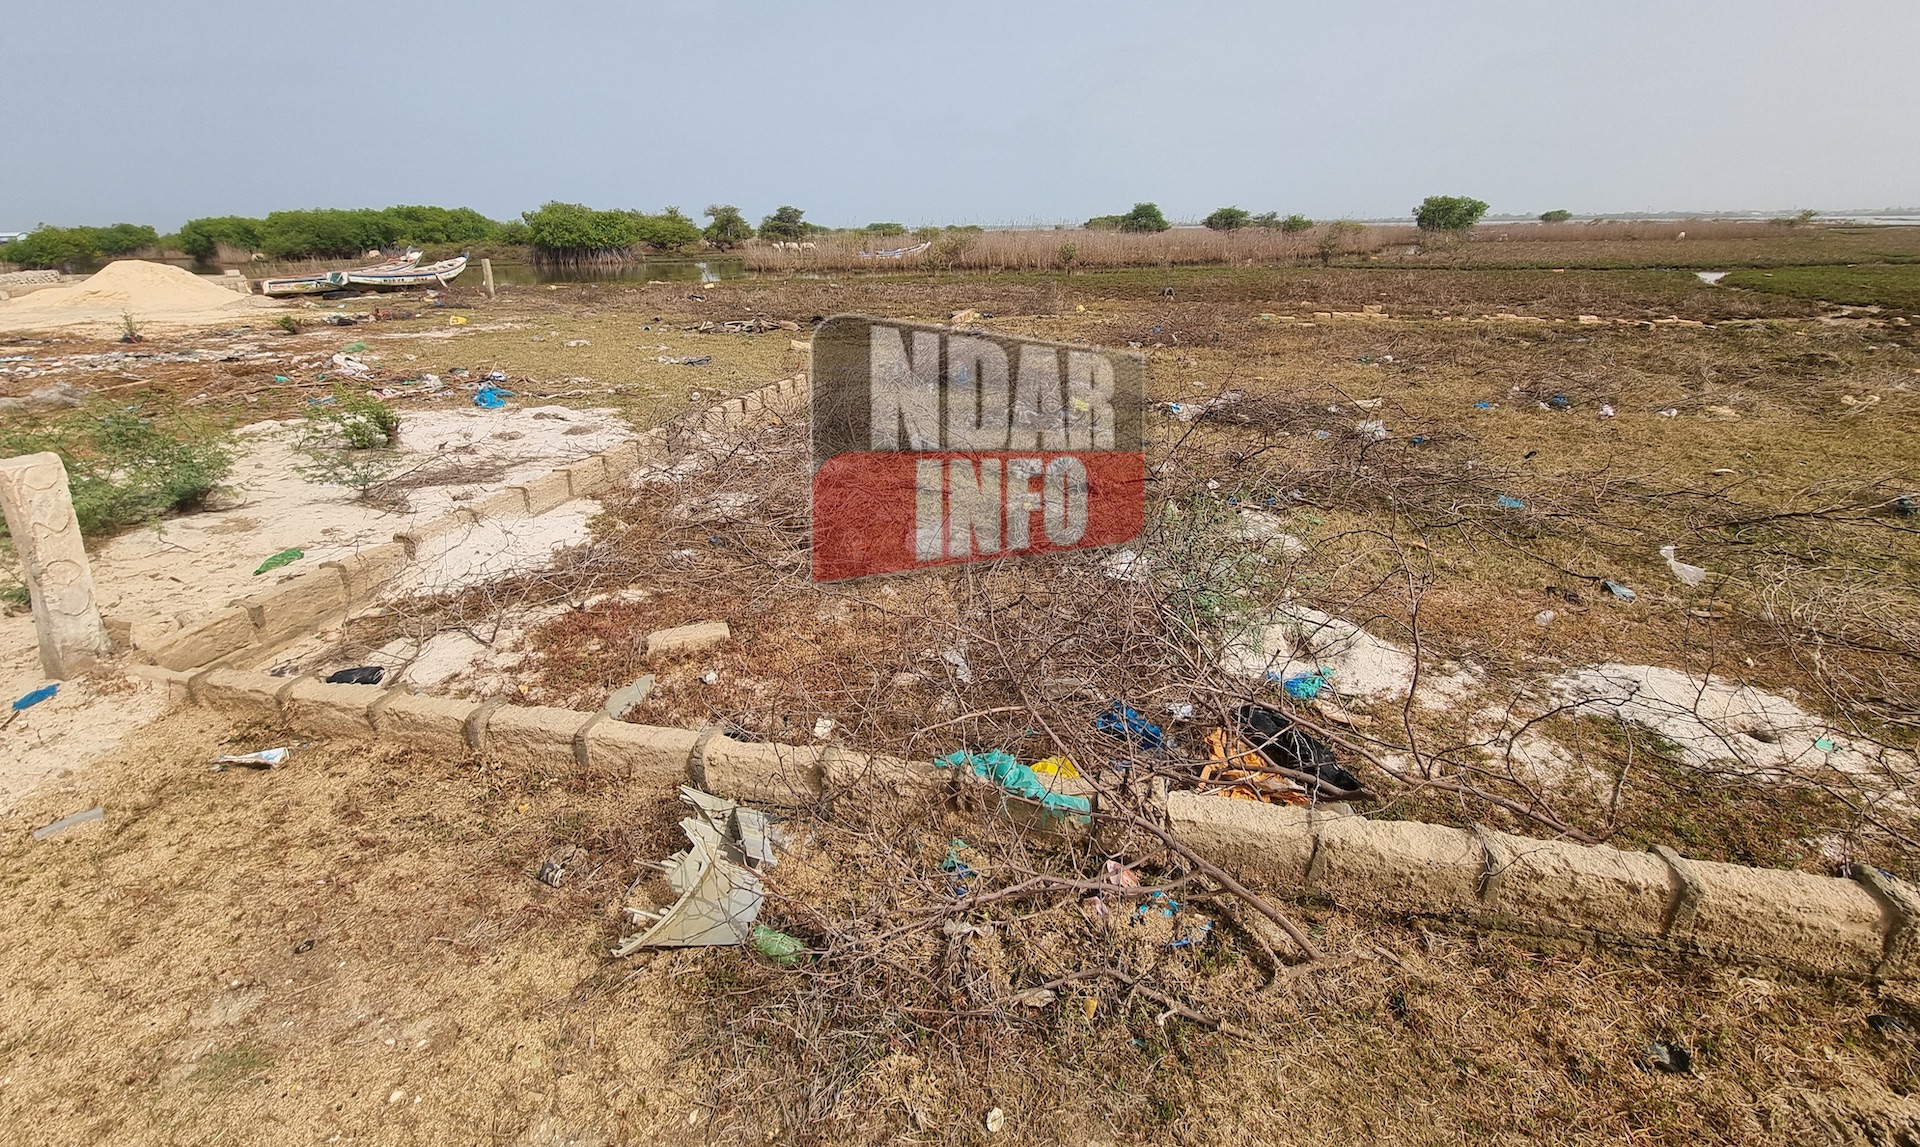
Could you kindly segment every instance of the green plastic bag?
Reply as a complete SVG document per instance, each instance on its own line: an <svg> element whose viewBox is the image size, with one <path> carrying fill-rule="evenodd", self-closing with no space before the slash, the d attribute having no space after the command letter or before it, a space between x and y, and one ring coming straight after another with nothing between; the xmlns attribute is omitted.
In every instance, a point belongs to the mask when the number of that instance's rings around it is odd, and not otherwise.
<svg viewBox="0 0 1920 1147"><path fill-rule="evenodd" d="M756 924L750 934L753 945L760 952L778 965L784 967L795 967L807 948L803 941L789 934Z"/></svg>
<svg viewBox="0 0 1920 1147"><path fill-rule="evenodd" d="M255 576L287 565L304 557L304 551L298 548L288 548L272 555L263 561L254 572Z"/></svg>

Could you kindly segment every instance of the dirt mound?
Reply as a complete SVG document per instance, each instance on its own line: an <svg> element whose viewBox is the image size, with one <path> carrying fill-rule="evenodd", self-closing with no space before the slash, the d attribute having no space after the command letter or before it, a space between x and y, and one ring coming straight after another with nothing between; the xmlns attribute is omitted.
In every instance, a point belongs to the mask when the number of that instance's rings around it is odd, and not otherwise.
<svg viewBox="0 0 1920 1147"><path fill-rule="evenodd" d="M178 267L136 260L115 261L84 281L71 286L45 288L0 305L0 328L48 327L120 322L123 315L131 314L136 322L151 321L172 324L219 321L269 304L215 284Z"/></svg>

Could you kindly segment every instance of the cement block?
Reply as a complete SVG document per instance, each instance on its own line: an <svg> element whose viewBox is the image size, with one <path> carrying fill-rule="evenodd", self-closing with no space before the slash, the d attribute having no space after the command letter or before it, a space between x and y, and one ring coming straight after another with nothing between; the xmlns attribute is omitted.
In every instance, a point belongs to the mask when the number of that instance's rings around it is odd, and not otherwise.
<svg viewBox="0 0 1920 1147"><path fill-rule="evenodd" d="M395 541L366 547L346 556L321 563L322 569L333 569L340 577L345 588L345 599L348 607L362 604L372 599L383 585L401 572L409 562L409 550L403 542Z"/></svg>
<svg viewBox="0 0 1920 1147"><path fill-rule="evenodd" d="M282 699L287 722L292 728L316 737L371 738L376 731L371 708L386 697L386 691L375 686L328 684L308 677L295 682Z"/></svg>
<svg viewBox="0 0 1920 1147"><path fill-rule="evenodd" d="M171 705L193 704L192 687L193 674L167 669L156 665L140 664L128 664L123 668L130 677L165 685L168 692L168 700Z"/></svg>
<svg viewBox="0 0 1920 1147"><path fill-rule="evenodd" d="M712 793L744 801L791 805L809 803L819 798L822 792L821 746L794 746L779 744L739 742L722 735L712 735L697 749L693 774L699 786Z"/></svg>
<svg viewBox="0 0 1920 1147"><path fill-rule="evenodd" d="M1404 821L1373 821L1355 816L1339 817L1319 815L1317 855L1311 863L1314 888L1326 891L1341 902L1423 913L1456 914L1475 909L1485 862L1484 850L1471 832L1446 826Z"/></svg>
<svg viewBox="0 0 1920 1147"><path fill-rule="evenodd" d="M1312 827L1307 809L1181 791L1167 794L1168 823L1175 838L1238 878L1257 886L1291 891L1304 886L1314 847Z"/></svg>
<svg viewBox="0 0 1920 1147"><path fill-rule="evenodd" d="M575 765L574 748L575 736L598 715L553 707L504 705L494 710L487 721L483 745L484 756L492 760L553 770L571 769Z"/></svg>
<svg viewBox="0 0 1920 1147"><path fill-rule="evenodd" d="M923 760L905 760L894 757L870 754L839 746L825 746L822 751L820 765L823 785L838 796L854 799L881 794L899 797L944 796L951 790L952 771L935 767L931 762Z"/></svg>
<svg viewBox="0 0 1920 1147"><path fill-rule="evenodd" d="M1868 889L1852 881L1803 873L1695 860L1687 862L1705 889L1694 918L1692 939L1704 952L1755 955L1821 972L1861 975L1871 974L1882 958L1888 921L1880 903Z"/></svg>
<svg viewBox="0 0 1920 1147"><path fill-rule="evenodd" d="M251 645L255 640L255 628L248 610L236 607L228 607L183 628L150 650L156 664L168 669L181 670L194 669Z"/></svg>
<svg viewBox="0 0 1920 1147"><path fill-rule="evenodd" d="M571 498L589 497L600 493L612 486L612 479L608 473L606 462L601 455L593 455L567 468L564 472L567 476Z"/></svg>
<svg viewBox="0 0 1920 1147"><path fill-rule="evenodd" d="M271 645L308 634L330 621L343 620L347 601L346 583L337 569L321 567L232 603L249 611L258 643Z"/></svg>
<svg viewBox="0 0 1920 1147"><path fill-rule="evenodd" d="M621 483L629 473L645 461L642 445L637 441L628 441L605 450L596 455L603 463L612 481Z"/></svg>
<svg viewBox="0 0 1920 1147"><path fill-rule="evenodd" d="M567 473L563 470L547 471L513 488L521 489L526 502L526 513L530 515L542 514L564 503L571 496Z"/></svg>
<svg viewBox="0 0 1920 1147"><path fill-rule="evenodd" d="M442 551L456 542L477 521L474 512L467 509L458 509L413 525L408 530L395 534L393 540L403 545L410 559L417 561Z"/></svg>
<svg viewBox="0 0 1920 1147"><path fill-rule="evenodd" d="M1498 916L1510 919L1523 930L1589 932L1637 941L1661 940L1676 888L1666 863L1650 853L1625 852L1602 846L1586 846L1492 833L1511 859L1490 909Z"/></svg>
<svg viewBox="0 0 1920 1147"><path fill-rule="evenodd" d="M695 652L715 647L730 639L730 628L725 621L705 621L654 631L647 635L646 652L649 657Z"/></svg>
<svg viewBox="0 0 1920 1147"><path fill-rule="evenodd" d="M195 700L200 704L244 720L261 720L278 723L282 716L282 699L300 679L275 677L261 673L247 672L224 668L215 668L197 677L192 684Z"/></svg>
<svg viewBox="0 0 1920 1147"><path fill-rule="evenodd" d="M0 460L0 507L27 587L43 672L51 678L66 678L114 650L99 609L90 566L72 501L64 463L56 453L43 452Z"/></svg>
<svg viewBox="0 0 1920 1147"><path fill-rule="evenodd" d="M484 519L508 519L528 516L528 504L525 492L521 487L507 487L486 498L470 503L467 507L476 517Z"/></svg>
<svg viewBox="0 0 1920 1147"><path fill-rule="evenodd" d="M699 735L695 731L602 720L588 728L583 736L587 767L590 771L614 773L638 782L653 784L666 789L690 781L689 761Z"/></svg>
<svg viewBox="0 0 1920 1147"><path fill-rule="evenodd" d="M466 723L481 706L475 701L401 693L395 693L374 715L379 737L384 742L451 760L465 757L469 751L466 736Z"/></svg>

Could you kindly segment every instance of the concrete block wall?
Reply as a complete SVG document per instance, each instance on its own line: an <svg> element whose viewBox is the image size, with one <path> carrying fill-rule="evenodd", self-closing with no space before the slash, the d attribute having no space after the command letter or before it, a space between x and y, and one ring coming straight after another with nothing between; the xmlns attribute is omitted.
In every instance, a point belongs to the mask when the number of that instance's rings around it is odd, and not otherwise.
<svg viewBox="0 0 1920 1147"><path fill-rule="evenodd" d="M1178 792L1167 800L1168 826L1181 841L1252 887L1282 893L1319 892L1343 906L1399 914L1436 916L1526 935L1579 938L1730 959L1759 959L1818 974L1911 979L1920 969L1920 896L1902 882L1871 869L1859 880L1685 859L1665 848L1642 853L1515 836L1486 829L1387 821Z"/></svg>
<svg viewBox="0 0 1920 1147"><path fill-rule="evenodd" d="M475 503L418 524L387 543L368 547L287 578L181 628L154 627L109 618L109 627L131 645L137 659L175 671L265 656L367 604L410 563L426 560L457 541L466 529L483 518L512 519L544 514L567 501L602 492L644 464L664 459L670 451L670 433L661 427L607 450L500 490ZM730 399L704 412L695 422L713 428L737 425L763 413L771 403L794 400L807 392L807 376L801 374L769 384L743 398Z"/></svg>
<svg viewBox="0 0 1920 1147"><path fill-rule="evenodd" d="M1685 859L1664 848L1642 853L1516 836L1487 829L1393 821L1180 792L1167 795L1165 814L1174 837L1259 891L1325 894L1343 907L1381 913L1438 917L1522 935L1582 939L1725 959L1766 961L1820 974L1897 980L1920 977L1920 891L1874 869L1853 880ZM830 745L788 745L734 740L718 729L690 730L628 724L595 712L413 695L394 687L334 685L215 667L190 673L143 665L134 672L167 683L175 699L310 736L370 739L452 760L475 759L555 771L585 770L667 792L683 782L735 799L794 808L833 799L929 801L949 796L954 777L932 765Z"/></svg>

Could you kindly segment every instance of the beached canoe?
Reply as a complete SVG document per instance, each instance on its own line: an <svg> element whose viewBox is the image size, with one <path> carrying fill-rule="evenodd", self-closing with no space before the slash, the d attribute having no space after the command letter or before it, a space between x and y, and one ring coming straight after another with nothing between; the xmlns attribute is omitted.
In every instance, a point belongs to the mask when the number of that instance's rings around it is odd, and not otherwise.
<svg viewBox="0 0 1920 1147"><path fill-rule="evenodd" d="M344 289L347 285L346 275L353 273L376 273L402 270L413 267L421 256L420 251L410 251L404 255L362 268L345 271L320 272L310 275L263 279L259 281L259 292L266 296L282 297L321 293Z"/></svg>
<svg viewBox="0 0 1920 1147"><path fill-rule="evenodd" d="M430 264L388 271L349 271L343 273L349 287L365 289L392 289L418 287L444 286L464 270L468 262L468 255L464 255Z"/></svg>

